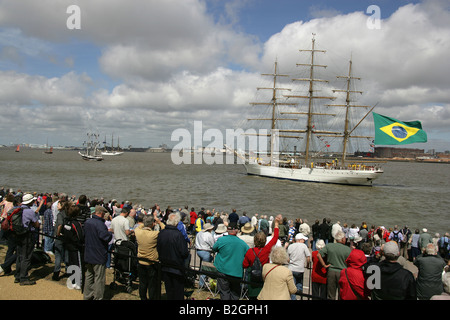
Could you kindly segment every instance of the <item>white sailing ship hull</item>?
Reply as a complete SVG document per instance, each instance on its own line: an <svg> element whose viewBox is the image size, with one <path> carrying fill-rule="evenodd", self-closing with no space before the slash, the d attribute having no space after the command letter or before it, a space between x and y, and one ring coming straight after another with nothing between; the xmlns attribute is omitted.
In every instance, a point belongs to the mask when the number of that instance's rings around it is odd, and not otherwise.
<svg viewBox="0 0 450 320"><path fill-rule="evenodd" d="M108 152L102 152L101 154L104 156L116 156L121 155L125 152L120 152L116 151L110 152L106 151Z"/></svg>
<svg viewBox="0 0 450 320"><path fill-rule="evenodd" d="M103 159L103 157L102 156L98 156L97 154L97 156L84 154L80 152L78 152L80 156L81 156L83 160L92 161L102 161Z"/></svg>
<svg viewBox="0 0 450 320"><path fill-rule="evenodd" d="M360 170L318 167L310 168L306 167L298 168L286 168L273 166L263 165L256 163L244 163L248 175L253 175L281 179L310 182L338 184L348 185L371 186L373 181L379 177L384 172L380 169L375 169L377 168Z"/></svg>

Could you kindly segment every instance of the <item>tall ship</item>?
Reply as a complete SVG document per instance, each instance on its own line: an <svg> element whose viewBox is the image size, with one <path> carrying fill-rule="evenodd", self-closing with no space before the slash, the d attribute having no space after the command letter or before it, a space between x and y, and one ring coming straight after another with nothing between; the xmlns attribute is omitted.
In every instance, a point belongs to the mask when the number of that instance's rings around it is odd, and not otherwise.
<svg viewBox="0 0 450 320"><path fill-rule="evenodd" d="M316 54L327 52L315 48L315 39L313 34L311 49L299 51L311 53L308 63L297 64L298 67L307 68L304 72L305 78L295 78L290 80L304 82L307 92L300 94L292 94L293 89L280 87L281 79L289 76L278 72L277 61L274 65L274 73L262 75L272 77L273 86L258 88L258 90L269 90L269 101L263 102L251 102L250 104L259 108L267 108L263 114L267 117L250 119L246 121L258 121L258 123L271 123L265 133L255 133L249 135L266 136L269 141L270 148L265 154L232 150L242 161L248 175L309 182L354 185L371 186L373 181L381 176L383 172L379 165L369 161L362 163L349 162L346 158L350 138L373 139L373 137L354 134L355 130L373 109L368 106L354 105L351 95L362 92L353 90L353 82L360 79L352 75L352 62L350 58L347 76L336 76L346 81L346 89L338 90L333 90L333 93L345 93L345 103L339 104L324 104L337 98L335 94L325 95L316 84L329 82L317 77L316 72L317 68L326 68L326 65L316 64ZM326 143L326 147L330 147L327 140L341 140L342 152L340 159L336 157L331 158L315 157L319 152L312 150L313 136ZM302 153L281 151L283 139L305 142L305 148ZM352 127L350 120L351 111L357 108L371 109ZM333 131L326 127L329 123L323 117L334 117L343 123L338 131ZM340 113L338 117L334 114L322 112L323 108L328 109L333 108L344 108L345 114ZM289 127L286 123L293 124Z"/></svg>
<svg viewBox="0 0 450 320"><path fill-rule="evenodd" d="M118 141L117 148L115 151L114 146L114 135L112 135L111 149L109 150L107 149L106 144L106 138L105 136L104 146L104 150L100 153L104 156L116 156L121 155L125 152L121 151L120 152L119 139L118 137Z"/></svg>
<svg viewBox="0 0 450 320"><path fill-rule="evenodd" d="M86 148L82 151L78 152L80 156L81 156L83 160L92 161L102 161L103 159L101 152L98 148L99 144L98 139L98 135L96 134L89 133L87 134L88 140L84 141L83 146Z"/></svg>

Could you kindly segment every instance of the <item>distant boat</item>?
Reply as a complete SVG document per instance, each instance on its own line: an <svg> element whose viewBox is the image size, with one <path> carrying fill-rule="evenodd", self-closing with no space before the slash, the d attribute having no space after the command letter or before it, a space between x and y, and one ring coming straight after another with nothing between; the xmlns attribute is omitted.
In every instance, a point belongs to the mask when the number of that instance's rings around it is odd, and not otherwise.
<svg viewBox="0 0 450 320"><path fill-rule="evenodd" d="M43 152L46 154L53 154L53 147L50 147L49 149L48 145L48 141L47 139L46 150Z"/></svg>
<svg viewBox="0 0 450 320"><path fill-rule="evenodd" d="M86 147L85 148L84 152L78 151L79 155L81 156L83 160L92 161L102 161L103 159L101 153L98 149L99 142L95 140L99 139L97 134L92 134L88 133L87 135L88 137L88 141L86 141L82 144Z"/></svg>
<svg viewBox="0 0 450 320"><path fill-rule="evenodd" d="M20 145L17 145L15 152L20 152Z"/></svg>
<svg viewBox="0 0 450 320"><path fill-rule="evenodd" d="M118 151L114 150L113 138L113 134L112 137L111 150L107 150L106 145L106 138L105 136L104 146L105 144L104 151L101 152L102 155L107 156L116 156L121 155L125 152L119 151L120 150L119 143L119 137L118 140L117 150Z"/></svg>

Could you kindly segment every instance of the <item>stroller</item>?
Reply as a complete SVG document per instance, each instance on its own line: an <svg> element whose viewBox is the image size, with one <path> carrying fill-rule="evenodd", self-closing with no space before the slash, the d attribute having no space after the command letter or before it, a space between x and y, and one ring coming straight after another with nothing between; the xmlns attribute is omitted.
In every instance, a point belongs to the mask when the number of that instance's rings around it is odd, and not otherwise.
<svg viewBox="0 0 450 320"><path fill-rule="evenodd" d="M137 266L138 262L137 255L137 250L136 246L133 242L125 240L117 240L115 243L113 255L114 271L114 279L112 283L111 282L110 287L113 291L117 286L116 281L122 284L126 285L126 289L128 293L132 293L132 285L133 281L137 279Z"/></svg>

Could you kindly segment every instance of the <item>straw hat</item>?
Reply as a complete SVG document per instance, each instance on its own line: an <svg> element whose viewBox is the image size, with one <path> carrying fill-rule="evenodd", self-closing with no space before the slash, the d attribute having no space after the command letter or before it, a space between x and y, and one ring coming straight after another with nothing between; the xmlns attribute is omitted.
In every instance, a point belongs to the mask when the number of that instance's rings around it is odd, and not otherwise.
<svg viewBox="0 0 450 320"><path fill-rule="evenodd" d="M254 231L254 227L248 222L241 228L241 232L244 233L250 233Z"/></svg>
<svg viewBox="0 0 450 320"><path fill-rule="evenodd" d="M227 229L225 225L223 224L219 224L216 229L215 232L215 233L220 234L227 232Z"/></svg>

